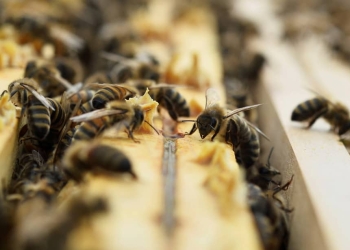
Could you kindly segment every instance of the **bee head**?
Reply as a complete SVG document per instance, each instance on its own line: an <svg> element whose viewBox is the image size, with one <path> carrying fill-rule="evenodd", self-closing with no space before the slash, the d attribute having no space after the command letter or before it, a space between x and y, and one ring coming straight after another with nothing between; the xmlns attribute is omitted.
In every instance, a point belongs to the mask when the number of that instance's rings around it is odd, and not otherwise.
<svg viewBox="0 0 350 250"><path fill-rule="evenodd" d="M210 132L215 131L218 129L218 119L214 117L205 115L200 115L197 120L197 125L201 138L204 139Z"/></svg>
<svg viewBox="0 0 350 250"><path fill-rule="evenodd" d="M135 121L135 128L137 128L141 125L144 120L144 112L141 107L135 107L134 109L135 113L134 117Z"/></svg>

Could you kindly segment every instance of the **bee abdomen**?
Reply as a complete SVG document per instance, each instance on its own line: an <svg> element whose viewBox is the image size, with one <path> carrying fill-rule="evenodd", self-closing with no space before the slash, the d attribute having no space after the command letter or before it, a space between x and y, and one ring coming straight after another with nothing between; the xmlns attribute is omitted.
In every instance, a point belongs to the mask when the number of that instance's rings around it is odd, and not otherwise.
<svg viewBox="0 0 350 250"><path fill-rule="evenodd" d="M49 110L38 100L36 99L31 99L29 105L29 107L27 111L28 128L32 135L36 138L40 140L44 139L48 134L50 129L51 123Z"/></svg>
<svg viewBox="0 0 350 250"><path fill-rule="evenodd" d="M89 153L89 154L88 158L91 165L97 166L109 171L115 172L126 173L131 173L134 177L135 175L132 170L132 166L130 161L126 155L124 153L117 149L106 145L100 145L95 148L92 149Z"/></svg>
<svg viewBox="0 0 350 250"><path fill-rule="evenodd" d="M90 112L91 111L95 110L95 108L94 108L91 100L87 102L86 102L80 106L78 113L77 111L77 115L78 115Z"/></svg>
<svg viewBox="0 0 350 250"><path fill-rule="evenodd" d="M53 106L55 110L50 110L51 128L60 128L64 126L65 119L66 115L60 104L56 101L48 98L47 99L51 104Z"/></svg>
<svg viewBox="0 0 350 250"><path fill-rule="evenodd" d="M251 134L251 138L248 142L242 143L240 145L240 158L245 168L249 168L250 167L258 160L260 152L260 148L259 139L257 133L254 131L253 130Z"/></svg>
<svg viewBox="0 0 350 250"><path fill-rule="evenodd" d="M178 116L188 117L190 114L190 110L186 100L180 93L172 89L167 89L165 93L166 96L172 101L173 101L175 108L176 113L177 111Z"/></svg>
<svg viewBox="0 0 350 250"><path fill-rule="evenodd" d="M123 89L117 87L115 88L110 87L106 87L102 89L96 92L96 93L92 99L92 105L95 109L99 109L104 108L106 103L110 101L117 100L123 100L125 96L125 91L123 91Z"/></svg>
<svg viewBox="0 0 350 250"><path fill-rule="evenodd" d="M73 141L76 140L88 140L93 138L99 134L101 132L102 132L104 125L104 119L94 119L96 120L87 121L82 123L76 130L73 137Z"/></svg>
<svg viewBox="0 0 350 250"><path fill-rule="evenodd" d="M225 133L230 133L228 137L229 139L230 137L231 142L234 146L238 146L239 144L248 142L251 138L251 134L252 134L251 130L245 119L237 115L233 115L230 120L229 128L227 132Z"/></svg>
<svg viewBox="0 0 350 250"><path fill-rule="evenodd" d="M319 97L314 98L301 103L293 110L291 120L294 121L303 121L309 119L315 115L315 114L323 109L327 108L327 100L324 99Z"/></svg>

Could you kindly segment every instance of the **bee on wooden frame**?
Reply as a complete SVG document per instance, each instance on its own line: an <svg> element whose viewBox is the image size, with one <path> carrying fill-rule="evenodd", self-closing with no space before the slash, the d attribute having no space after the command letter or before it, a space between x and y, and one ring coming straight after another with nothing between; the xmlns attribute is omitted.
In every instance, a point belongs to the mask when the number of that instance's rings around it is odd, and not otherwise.
<svg viewBox="0 0 350 250"><path fill-rule="evenodd" d="M138 89L141 95L145 94L147 87L149 90L149 94L153 99L159 103L159 105L167 110L171 118L175 121L177 121L179 117L190 117L190 109L188 104L185 98L181 94L181 93L176 90L177 85L167 84L157 84L151 80L141 80L131 80L126 83Z"/></svg>
<svg viewBox="0 0 350 250"><path fill-rule="evenodd" d="M73 140L86 140L91 139L98 135L107 128L115 125L118 131L122 128L126 128L129 137L136 142L139 142L133 137L133 132L141 126L144 121L149 125L158 133L158 132L148 121L144 120L144 112L143 107L137 104L131 105L125 102L119 101L114 101L107 103L106 108L100 109L77 116L70 118L74 122L82 122L74 134Z"/></svg>
<svg viewBox="0 0 350 250"><path fill-rule="evenodd" d="M75 142L66 152L63 158L63 162L62 163L64 171L67 176L78 182L82 181L83 177L86 172L91 171L97 173L105 173L109 175L111 173L126 173L130 174L134 178L136 178L136 174L133 172L131 163L127 156L121 151L118 149L110 146L97 143L89 143L83 142Z"/></svg>
<svg viewBox="0 0 350 250"><path fill-rule="evenodd" d="M321 96L318 96L311 99L305 101L297 105L293 110L291 118L292 121L307 122L308 124L307 128L309 128L320 118L325 118L326 122L330 124L333 130L340 135L344 134L349 130L350 126L350 120L349 111L347 107L342 104L338 102L334 103L327 99Z"/></svg>
<svg viewBox="0 0 350 250"><path fill-rule="evenodd" d="M185 122L189 121L195 123L188 135L193 134L198 128L201 138L203 139L212 133L211 141L219 134L220 139L233 146L236 154L245 168L251 167L258 159L260 151L260 145L257 132L267 139L267 136L255 126L236 114L240 112L252 109L261 105L259 104L236 109L227 113L224 108L220 107L218 103L220 99L217 91L213 88L209 88L206 92L206 102L205 109L197 118L197 120L182 120Z"/></svg>

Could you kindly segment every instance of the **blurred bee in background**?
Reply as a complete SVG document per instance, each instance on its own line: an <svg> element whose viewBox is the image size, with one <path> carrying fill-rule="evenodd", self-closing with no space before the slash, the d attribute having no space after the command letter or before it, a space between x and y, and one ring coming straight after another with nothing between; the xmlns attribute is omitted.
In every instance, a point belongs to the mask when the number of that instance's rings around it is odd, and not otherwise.
<svg viewBox="0 0 350 250"><path fill-rule="evenodd" d="M20 222L17 226L18 233L16 235L15 242L13 242L14 249L42 250L47 249L47 245L55 246L55 249L70 249L70 237L76 228L78 228L84 223L85 228L89 228L89 223L93 220L95 215L106 213L109 208L107 200L105 198L97 197L91 197L83 192L79 192L79 194L74 196L63 204L58 208L55 207L50 209L35 211L35 209L38 210L38 206L34 207L35 206L30 207L28 212L31 216L22 216Z"/></svg>
<svg viewBox="0 0 350 250"><path fill-rule="evenodd" d="M60 20L63 16L60 10L62 8L53 9L53 7L43 2L41 4L41 11L33 11L38 7L31 1L13 5L7 4L5 19L5 23L13 25L16 29L19 35L17 41L20 44L31 44L35 49L38 54L43 54L47 57L51 57L51 51L49 55L45 55L45 46L49 45L53 47L53 53L57 56L77 55L86 46L84 40L77 36L70 25L66 24Z"/></svg>
<svg viewBox="0 0 350 250"><path fill-rule="evenodd" d="M274 148L272 147L267 160L266 164L251 168L247 175L248 182L249 182L258 186L263 190L267 190L269 187L271 182L273 185L278 186L282 183L278 182L275 180L277 176L281 176L281 175L280 171L279 171L272 166L271 167L270 161Z"/></svg>
<svg viewBox="0 0 350 250"><path fill-rule="evenodd" d="M240 80L233 78L227 78L224 82L226 91L227 101L229 107L241 108L247 106L253 105L253 102L251 94L249 90L249 86L247 84L243 84ZM250 122L254 124L257 122L258 115L256 110L255 109L251 109L244 112L244 118L246 119Z"/></svg>
<svg viewBox="0 0 350 250"><path fill-rule="evenodd" d="M106 52L100 52L101 57L115 63L114 67L118 67L123 68L126 66L131 70L131 75L130 79L149 79L158 82L160 77L159 66L158 62L152 55L146 54L142 54L136 55L136 57L131 59L124 57L120 55ZM117 66L121 64L122 66Z"/></svg>
<svg viewBox="0 0 350 250"><path fill-rule="evenodd" d="M94 73L88 77L85 81L86 84L93 83L123 83L134 76L133 75L132 69L130 66L122 64L117 64L112 66L111 66L109 70L101 70Z"/></svg>
<svg viewBox="0 0 350 250"><path fill-rule="evenodd" d="M232 145L235 152L245 168L251 167L259 157L260 147L259 139L257 133L259 133L267 139L267 136L255 126L236 114L243 111L244 111L258 107L260 104L245 107L236 109L225 114L225 109L219 106L218 102L220 99L216 90L210 87L206 92L206 101L205 110L198 116L197 120L182 120L187 121L195 122L191 130L188 134L189 135L193 134L198 128L200 136L203 139L210 134L213 133L211 140L213 140L218 134L221 140L223 140L227 143Z"/></svg>
<svg viewBox="0 0 350 250"><path fill-rule="evenodd" d="M82 181L84 174L89 171L97 173L101 172L110 175L110 173L126 173L130 174L134 178L136 178L136 174L133 172L131 163L127 156L121 151L119 149L109 146L97 143L76 142L65 152L62 163L64 171L68 177L78 182Z"/></svg>
<svg viewBox="0 0 350 250"><path fill-rule="evenodd" d="M293 176L291 180L284 185L283 186L279 186L268 192L270 193L265 193L256 185L248 183L248 202L254 216L255 222L259 231L261 239L266 250L273 250L286 249L288 244L289 232L289 227L287 218L286 213L289 213L293 211L292 209L287 209L280 198L277 198L276 195L282 191L286 191L290 185L293 179Z"/></svg>
<svg viewBox="0 0 350 250"><path fill-rule="evenodd" d="M14 234L16 223L15 224L14 212L9 205L4 199L4 197L1 197L0 200L0 249L2 249L7 250L12 249L13 244L12 239L13 234ZM1 2L0 4L0 9L1 7Z"/></svg>
<svg viewBox="0 0 350 250"><path fill-rule="evenodd" d="M308 122L308 129L321 117L325 119L331 126L334 131L340 135L341 135L348 131L350 118L349 111L343 104L339 103L334 103L327 99L318 95L317 97L307 100L301 103L294 108L291 118L292 121L304 122Z"/></svg>
<svg viewBox="0 0 350 250"><path fill-rule="evenodd" d="M171 118L176 121L178 120L178 117L190 117L190 109L188 104L186 100L176 89L177 85L165 84L157 84L151 80L132 80L127 82L127 83L139 90L140 95L143 95L146 91L147 87L149 90L149 94L153 99L159 103L159 105L167 110Z"/></svg>
<svg viewBox="0 0 350 250"><path fill-rule="evenodd" d="M102 42L101 46L103 51L120 55L124 57L131 58L135 57L137 53L138 47L139 49L141 43L141 39L130 23L126 22L115 22L107 24L101 27L100 35Z"/></svg>
<svg viewBox="0 0 350 250"><path fill-rule="evenodd" d="M76 71L65 63L64 65L62 60L58 65L62 71L61 73L59 69L53 62L49 62L29 61L26 66L25 70L24 77L29 78L33 78L39 85L42 90L44 96L49 97L54 97L62 95L64 91L72 92L74 93L82 87L82 83L73 85L60 75L63 73L69 78L74 78Z"/></svg>
<svg viewBox="0 0 350 250"><path fill-rule="evenodd" d="M144 112L145 112L141 106L137 104L131 105L125 102L119 101L113 101L106 104L106 108L100 109L77 116L70 118L74 122L82 122L75 132L73 137L73 141L78 140L88 140L94 138L107 128L115 125L118 131L122 128L126 128L129 137L136 142L139 142L133 137L133 132L139 128L144 121L148 124L158 133L158 132L149 122L144 120Z"/></svg>

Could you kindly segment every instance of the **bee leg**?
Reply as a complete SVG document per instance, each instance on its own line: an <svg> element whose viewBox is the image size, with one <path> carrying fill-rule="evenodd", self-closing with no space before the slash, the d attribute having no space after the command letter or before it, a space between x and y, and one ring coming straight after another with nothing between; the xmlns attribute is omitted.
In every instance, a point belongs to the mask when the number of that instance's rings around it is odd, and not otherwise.
<svg viewBox="0 0 350 250"><path fill-rule="evenodd" d="M128 137L132 139L135 143L140 143L140 141L135 139L131 130L128 129L127 131L128 135Z"/></svg>
<svg viewBox="0 0 350 250"><path fill-rule="evenodd" d="M328 108L325 108L323 109L317 113L316 114L310 121L308 125L308 129L309 128L315 123L317 119L324 115L328 110Z"/></svg>
<svg viewBox="0 0 350 250"><path fill-rule="evenodd" d="M190 132L185 132L185 135L191 135L197 130L197 126L195 122Z"/></svg>
<svg viewBox="0 0 350 250"><path fill-rule="evenodd" d="M164 96L163 101L164 99L165 107L167 110L170 116L173 120L177 121L178 117L177 113L173 104L170 99L166 96Z"/></svg>

